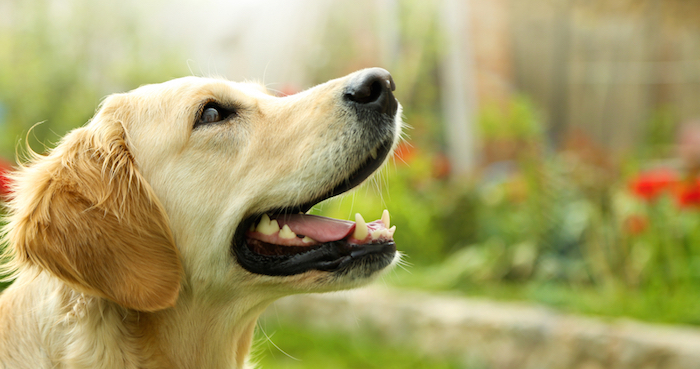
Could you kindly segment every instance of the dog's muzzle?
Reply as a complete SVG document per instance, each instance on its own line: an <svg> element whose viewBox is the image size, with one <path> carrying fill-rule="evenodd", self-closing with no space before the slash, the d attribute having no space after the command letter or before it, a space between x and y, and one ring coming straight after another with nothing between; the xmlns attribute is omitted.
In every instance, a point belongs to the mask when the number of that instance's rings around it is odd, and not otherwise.
<svg viewBox="0 0 700 369"><path fill-rule="evenodd" d="M386 267L393 261L396 251L393 238L395 227L390 227L388 211L384 213L379 221L366 222L358 213L355 222L304 214L317 203L345 192L359 185L380 168L393 149L398 135L397 121L398 103L393 94L395 84L389 72L380 68L372 68L357 73L348 80L342 90L342 109L353 112L360 127L358 141L363 145L355 149L358 164L322 196L314 198L303 204L286 204L246 218L239 226L234 237L232 248L239 264L252 273L280 276L297 274L312 270L317 270L342 273L361 267L363 274L368 276Z"/></svg>

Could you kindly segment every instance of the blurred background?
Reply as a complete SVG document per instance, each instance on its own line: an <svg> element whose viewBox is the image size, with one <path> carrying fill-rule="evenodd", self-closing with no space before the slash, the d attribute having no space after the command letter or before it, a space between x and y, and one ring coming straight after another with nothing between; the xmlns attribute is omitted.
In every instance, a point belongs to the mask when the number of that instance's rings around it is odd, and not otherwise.
<svg viewBox="0 0 700 369"><path fill-rule="evenodd" d="M291 94L365 67L381 66L392 72L409 130L394 159L373 181L348 196L323 203L315 212L350 220L355 212L378 217L387 207L398 230L395 239L408 264L386 276L382 283L396 290L417 290L498 301L518 301L606 321L619 318L685 326L692 331L700 322L700 13L700 2L684 0L357 0L350 2L319 0L120 0L0 0L0 168L9 169L26 138L35 151L43 152L69 130L87 122L105 95L186 75L209 76L258 81L279 94ZM501 368L497 363L466 364L457 356L420 354L408 346L381 341L382 334L359 330L352 334L309 328L278 311L262 320L258 356L264 367L401 368Z"/></svg>

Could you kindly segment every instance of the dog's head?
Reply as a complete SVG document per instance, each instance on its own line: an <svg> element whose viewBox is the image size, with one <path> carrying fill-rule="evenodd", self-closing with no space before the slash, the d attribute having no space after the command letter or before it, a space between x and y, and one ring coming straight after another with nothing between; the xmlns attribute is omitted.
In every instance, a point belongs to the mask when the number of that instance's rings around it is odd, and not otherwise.
<svg viewBox="0 0 700 369"><path fill-rule="evenodd" d="M377 68L363 70L288 97L273 97L258 85L192 77L183 78L108 97L90 123L69 133L49 155L35 157L15 175L6 234L14 268L48 271L82 292L100 296L136 310L153 311L174 305L182 288L205 298L224 299L254 293L269 299L296 292L325 291L353 287L366 283L397 259L388 214L369 224L359 217L356 222L341 221L304 214L316 203L354 188L379 169L395 146L401 132L401 109L393 95L394 84L388 72Z"/></svg>

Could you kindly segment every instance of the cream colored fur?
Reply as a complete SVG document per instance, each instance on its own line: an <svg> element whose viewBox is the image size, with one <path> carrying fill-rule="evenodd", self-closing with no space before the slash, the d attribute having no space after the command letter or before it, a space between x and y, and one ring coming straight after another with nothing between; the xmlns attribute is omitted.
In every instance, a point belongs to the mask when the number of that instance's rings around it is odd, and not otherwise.
<svg viewBox="0 0 700 369"><path fill-rule="evenodd" d="M312 271L283 278L251 274L237 264L231 254L231 240L239 222L246 217L279 206L303 203L326 192L350 171L361 143L353 117L339 109L342 88L351 75L281 99L269 95L258 85L189 77L109 96L90 123L67 134L51 153L34 156L14 174L13 196L3 237L7 244L5 267L17 280L0 296L0 368L62 369L135 368L242 368L246 361L258 315L275 299L292 293L329 291L360 286L372 279L351 272L339 277L328 272ZM235 103L238 116L229 122L192 130L197 111L207 99ZM398 140L402 122L396 117L394 129Z"/></svg>

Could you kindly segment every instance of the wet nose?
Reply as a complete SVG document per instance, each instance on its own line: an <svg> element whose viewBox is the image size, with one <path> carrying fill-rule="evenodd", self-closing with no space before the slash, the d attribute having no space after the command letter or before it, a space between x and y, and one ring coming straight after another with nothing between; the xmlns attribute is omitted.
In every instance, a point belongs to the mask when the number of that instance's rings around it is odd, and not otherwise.
<svg viewBox="0 0 700 369"><path fill-rule="evenodd" d="M392 117L396 114L398 106L397 102L392 92L395 90L395 84L389 72L381 68L371 68L362 71L350 79L346 86L344 98L350 103L353 104L359 109L370 112L375 112L385 114Z"/></svg>

